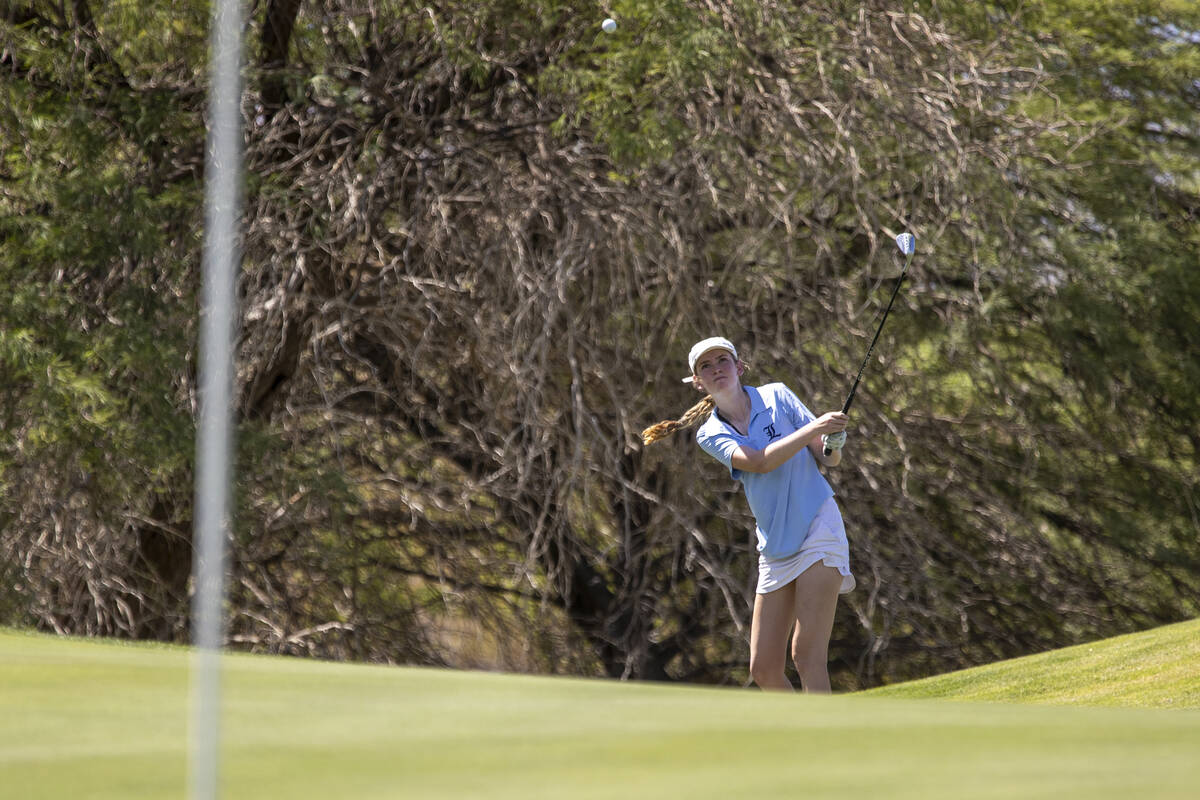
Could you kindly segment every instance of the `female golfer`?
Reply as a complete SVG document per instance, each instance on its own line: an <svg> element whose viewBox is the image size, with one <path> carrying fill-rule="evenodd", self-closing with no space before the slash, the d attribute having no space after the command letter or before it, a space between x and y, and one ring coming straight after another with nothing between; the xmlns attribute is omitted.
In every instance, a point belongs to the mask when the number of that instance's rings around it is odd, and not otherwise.
<svg viewBox="0 0 1200 800"><path fill-rule="evenodd" d="M831 467L839 465L848 417L837 411L815 417L783 383L744 388L740 380L746 369L731 341L716 336L696 343L688 355L691 377L683 379L708 396L677 420L661 422L642 433L647 445L675 431L702 423L695 437L703 450L729 468L734 479L741 482L756 521L759 573L751 631L750 673L761 689L792 690L785 673L788 638L792 632L791 654L804 692L829 693L828 650L838 595L854 589L845 530L833 491L817 468L818 463ZM827 458L823 453L824 445L833 449Z"/></svg>

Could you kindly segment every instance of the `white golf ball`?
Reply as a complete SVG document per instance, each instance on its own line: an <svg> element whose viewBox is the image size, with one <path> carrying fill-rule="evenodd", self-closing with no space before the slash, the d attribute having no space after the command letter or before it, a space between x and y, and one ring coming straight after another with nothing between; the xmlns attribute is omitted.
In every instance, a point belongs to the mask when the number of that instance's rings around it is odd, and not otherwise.
<svg viewBox="0 0 1200 800"><path fill-rule="evenodd" d="M606 18L602 23L601 27L603 31L607 33L611 33L615 31L617 27L617 23L611 18Z"/></svg>

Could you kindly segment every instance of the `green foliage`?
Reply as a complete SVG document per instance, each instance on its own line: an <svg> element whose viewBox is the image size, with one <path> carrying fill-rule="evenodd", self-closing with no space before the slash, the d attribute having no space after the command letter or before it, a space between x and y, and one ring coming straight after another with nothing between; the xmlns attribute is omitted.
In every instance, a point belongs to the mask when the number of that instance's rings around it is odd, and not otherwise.
<svg viewBox="0 0 1200 800"><path fill-rule="evenodd" d="M993 195L1006 209L993 223L978 218L993 234L965 261L1000 282L975 283L975 312L952 324L946 337L944 316L920 325L923 341L909 346L912 376L931 382L903 395L906 407L925 409L956 427L945 449L956 454L944 470L935 468L920 491L969 496L982 485L1029 521L1008 520L999 531L974 502L921 499L940 529L978 527L961 545L974 558L986 560L989 541L1030 563L1039 541L1051 542L1058 556L1039 562L1040 582L1063 586L1062 569L1092 575L1074 586L1085 595L1110 583L1148 599L1115 615L1140 620L1143 609L1165 609L1161 600L1173 597L1182 616L1195 615L1199 549L1194 547L1197 457L1195 393L1177 390L1195 376L1194 349L1200 318L1196 313L1194 255L1198 199L1193 180L1200 144L1185 120L1194 118L1196 50L1179 33L1200 29L1196 6L1173 3L936 4L930 13L980 39L999 38L1008 54L1042 74L1031 90L1013 98L1014 107L1038 127L1035 150L1014 155ZM1005 597L1013 615L1037 601L1028 586L1006 589L997 579L983 592L988 598ZM999 575L1014 574L1001 562L984 570ZM985 624L967 610L964 625ZM963 387L974 386L975 398L964 399Z"/></svg>
<svg viewBox="0 0 1200 800"><path fill-rule="evenodd" d="M204 30L190 26L202 4L136 9L118 2L89 19L87 3L26 18L18 25L0 23L10 70L1 83L0 155L6 190L0 198L0 279L7 289L0 299L0 519L0 559L25 565L18 584L27 605L22 619L92 631L162 634L185 617L186 591L167 552L187 548L177 535L187 519L193 434L187 390L192 330L193 264L199 194L189 153L171 147L174 137L192 138L203 128L189 103L198 95L185 86L196 74L188 58L203 57ZM164 22L157 35L139 26Z"/></svg>
<svg viewBox="0 0 1200 800"><path fill-rule="evenodd" d="M9 199L10 210L24 213L9 218L0 272L10 289L2 302L4 384L13 397L6 410L24 429L21 451L26 463L39 463L43 457L78 461L79 468L116 481L135 477L111 463L115 456L132 456L144 464L138 471L156 481L175 474L190 459L190 426L177 407L177 364L184 362L191 326L178 303L190 296L182 264L170 251L191 238L184 228L196 198L176 189L153 193L143 182L144 163L124 138L96 125L93 115L67 101L24 116L10 115L8 162L25 193ZM134 490L134 485L122 484L116 496ZM57 167L51 174L42 170L50 163Z"/></svg>
<svg viewBox="0 0 1200 800"><path fill-rule="evenodd" d="M686 127L679 106L725 85L747 66L750 55L736 38L742 23L762 22L753 4L736 3L726 13L734 15L739 28L731 28L717 10L678 0L663 2L629 0L615 4L610 12L620 22L614 34L601 33L598 24L592 25L538 77L543 90L571 96L567 111L555 122L554 131L563 135L582 126L594 132L620 166L635 167L667 160L680 148L692 142L699 132Z"/></svg>
<svg viewBox="0 0 1200 800"><path fill-rule="evenodd" d="M742 677L751 554L744 501L687 443L645 452L636 430L694 399L674 374L690 340L722 329L752 354L752 380L787 380L815 410L839 403L898 264L889 238L904 227L918 234L918 256L859 395L848 465L833 477L844 503L862 591L845 599L833 647L836 680L847 687L959 667L1176 619L1200 610L1199 466L1200 282L1198 275L1197 6L1182 0L781 4L618 1L611 6L542 0L423 4L396 1L368 4L258 4L247 30L247 201L239 371L239 479L232 636L249 647L314 655L728 682ZM44 626L169 637L185 635L194 381L208 3L113 3L5 16L0 128L0 557L22 568L22 600ZM295 23L283 64L263 63L266 31Z"/></svg>

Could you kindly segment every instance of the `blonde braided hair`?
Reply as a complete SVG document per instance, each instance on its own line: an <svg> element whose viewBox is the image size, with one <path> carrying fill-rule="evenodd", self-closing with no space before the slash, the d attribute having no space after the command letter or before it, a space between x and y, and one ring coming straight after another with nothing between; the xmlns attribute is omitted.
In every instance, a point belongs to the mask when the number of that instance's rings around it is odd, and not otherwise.
<svg viewBox="0 0 1200 800"><path fill-rule="evenodd" d="M706 418L715 409L715 402L711 395L706 395L703 399L689 409L677 420L665 420L647 428L642 433L643 444L648 446L678 431L693 427Z"/></svg>

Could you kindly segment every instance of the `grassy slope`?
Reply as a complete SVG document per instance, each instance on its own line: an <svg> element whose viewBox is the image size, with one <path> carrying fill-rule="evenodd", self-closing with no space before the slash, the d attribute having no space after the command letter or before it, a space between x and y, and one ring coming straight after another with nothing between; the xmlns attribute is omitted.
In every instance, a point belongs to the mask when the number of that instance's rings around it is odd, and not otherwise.
<svg viewBox="0 0 1200 800"><path fill-rule="evenodd" d="M1102 705L1153 708L1200 708L1200 619L1139 633L966 670L866 692L870 696L920 699L933 698L982 701L1011 701L1041 703Z"/></svg>
<svg viewBox="0 0 1200 800"><path fill-rule="evenodd" d="M813 796L881 796L891 798L1194 798L1200 775L1200 712L913 701L860 695L835 697L767 696L755 692L366 666L230 655L224 665L224 785L226 798L545 798ZM54 798L172 799L185 796L189 652L183 649L35 636L0 631L0 795L7 800Z"/></svg>

